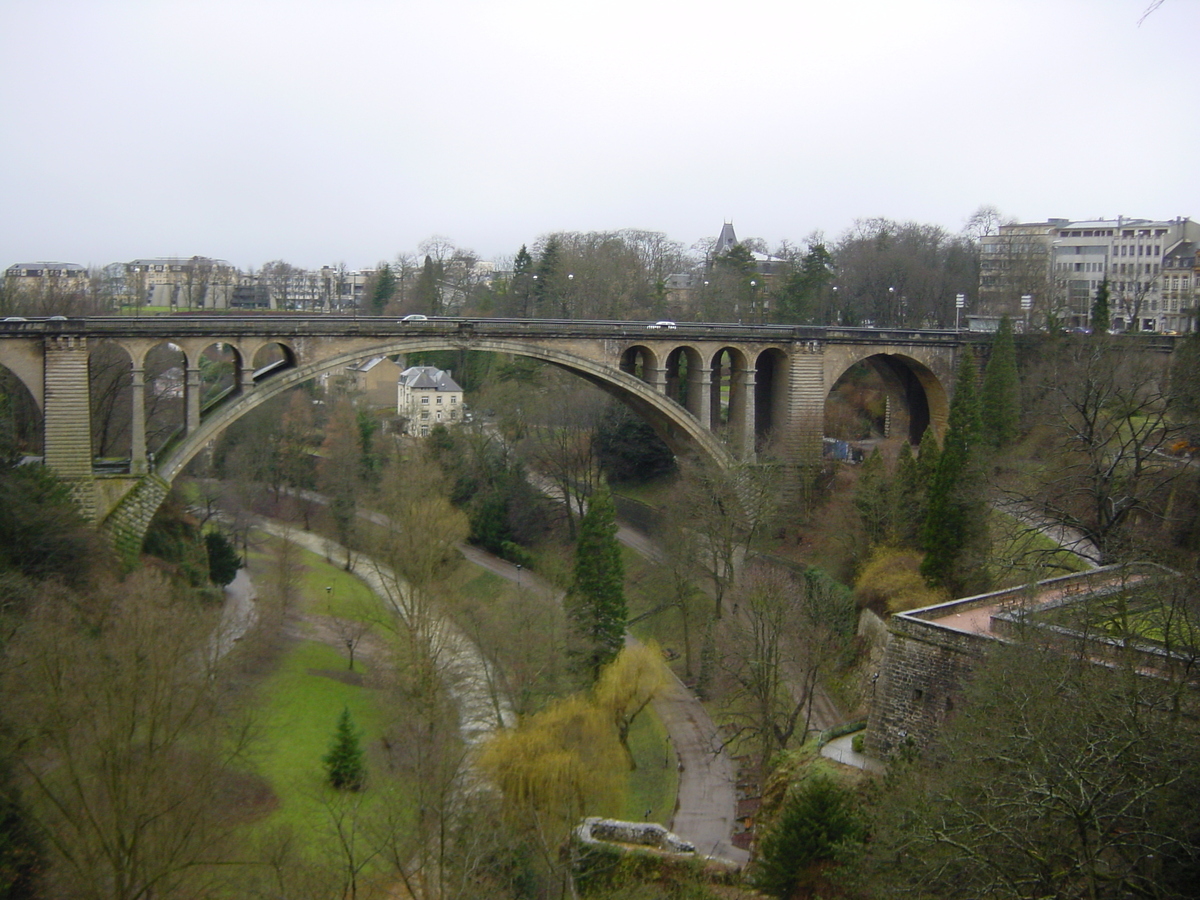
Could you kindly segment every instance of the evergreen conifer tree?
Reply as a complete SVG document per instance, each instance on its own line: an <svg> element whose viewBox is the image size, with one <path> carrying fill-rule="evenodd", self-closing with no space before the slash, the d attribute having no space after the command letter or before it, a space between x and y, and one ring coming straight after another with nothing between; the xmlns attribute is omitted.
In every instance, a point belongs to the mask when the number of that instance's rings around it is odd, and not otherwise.
<svg viewBox="0 0 1200 900"><path fill-rule="evenodd" d="M348 709L344 708L339 718L334 738L329 751L323 759L329 784L336 789L356 791L361 790L364 785L366 774L363 752L360 741L360 734L355 728Z"/></svg>
<svg viewBox="0 0 1200 900"><path fill-rule="evenodd" d="M931 585L945 587L957 595L985 587L988 579L985 565L987 546L986 506L983 501L977 449L982 428L976 385L976 369L974 356L969 347L962 351L944 444L929 488L927 514L923 529L923 546L926 552L920 571Z"/></svg>
<svg viewBox="0 0 1200 900"><path fill-rule="evenodd" d="M1091 312L1091 325L1093 332L1099 334L1106 333L1111 326L1110 293L1110 286L1107 278L1101 280L1096 292Z"/></svg>
<svg viewBox="0 0 1200 900"><path fill-rule="evenodd" d="M223 587L233 581L242 562L231 541L222 533L218 531L207 531L204 536L209 568L209 577L211 582Z"/></svg>
<svg viewBox="0 0 1200 900"><path fill-rule="evenodd" d="M430 255L426 255L422 270L417 279L414 289L416 303L421 312L436 316L442 313L442 305L441 288L439 283L443 273L441 264L434 261Z"/></svg>
<svg viewBox="0 0 1200 900"><path fill-rule="evenodd" d="M1020 413L1020 389L1011 319L1005 315L1002 319L993 342L991 356L985 370L980 398L980 410L985 441L993 448L1003 447L1015 439L1018 433Z"/></svg>
<svg viewBox="0 0 1200 900"><path fill-rule="evenodd" d="M623 645L628 608L623 592L624 572L620 546L616 538L617 528L614 504L607 484L602 481L589 499L588 508L580 523L573 582L564 602L572 633L570 651L578 671L595 680L601 668L615 657Z"/></svg>
<svg viewBox="0 0 1200 900"><path fill-rule="evenodd" d="M533 291L533 282L532 278L534 262L524 243L515 256L513 263L512 287L517 303L516 315L527 318L531 315Z"/></svg>
<svg viewBox="0 0 1200 900"><path fill-rule="evenodd" d="M927 486L923 481L920 463L908 442L903 442L895 474L890 485L889 500L891 511L891 527L890 540L898 546L916 548L920 546L921 529L923 525Z"/></svg>
<svg viewBox="0 0 1200 900"><path fill-rule="evenodd" d="M397 287L396 277L389 263L384 263L377 272L371 295L371 312L377 315L382 314L385 308L395 294Z"/></svg>
<svg viewBox="0 0 1200 900"><path fill-rule="evenodd" d="M751 878L755 887L773 897L816 896L829 868L866 838L866 827L856 808L854 794L823 773L808 777L790 792L775 822L761 838L758 857Z"/></svg>

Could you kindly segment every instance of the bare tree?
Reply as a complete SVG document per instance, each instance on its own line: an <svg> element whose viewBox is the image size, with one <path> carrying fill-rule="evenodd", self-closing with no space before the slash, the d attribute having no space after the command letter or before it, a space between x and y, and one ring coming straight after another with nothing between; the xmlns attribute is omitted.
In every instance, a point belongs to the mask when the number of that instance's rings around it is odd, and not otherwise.
<svg viewBox="0 0 1200 900"><path fill-rule="evenodd" d="M1173 420L1165 382L1164 361L1155 355L1125 346L1102 334L1083 339L1060 339L1046 346L1041 367L1034 373L1037 409L1048 425L1042 465L1023 479L1006 483L1008 498L1037 513L1034 525L1052 524L1083 536L1079 551L1100 565L1162 545L1162 528L1170 512L1170 486L1186 473L1186 468L1163 453L1179 432L1181 426Z"/></svg>
<svg viewBox="0 0 1200 900"><path fill-rule="evenodd" d="M775 752L787 748L794 738L805 739L810 729L814 703L821 676L827 674L844 647L847 636L836 627L851 601L842 597L840 616L837 601L822 595L820 585L798 581L779 569L760 567L748 571L737 592L739 613L722 622L723 666L735 686L725 703L737 728L736 735L755 744L763 776Z"/></svg>
<svg viewBox="0 0 1200 900"><path fill-rule="evenodd" d="M696 566L709 580L714 603L714 616L719 619L724 611L724 597L734 582L746 552L770 525L778 507L778 472L770 467L746 463L724 471L712 463L694 461L682 468L683 477L669 503L669 516L685 523L696 535Z"/></svg>
<svg viewBox="0 0 1200 900"><path fill-rule="evenodd" d="M176 598L170 586L148 571L100 588L80 604L54 590L46 593L5 653L2 676L7 718L14 729L13 759L26 803L50 854L49 885L64 896L126 900L156 896L203 897L214 895L215 863L232 856L232 826L217 803L220 785L245 747L245 735L219 703L220 672L206 651L214 621L193 602Z"/></svg>

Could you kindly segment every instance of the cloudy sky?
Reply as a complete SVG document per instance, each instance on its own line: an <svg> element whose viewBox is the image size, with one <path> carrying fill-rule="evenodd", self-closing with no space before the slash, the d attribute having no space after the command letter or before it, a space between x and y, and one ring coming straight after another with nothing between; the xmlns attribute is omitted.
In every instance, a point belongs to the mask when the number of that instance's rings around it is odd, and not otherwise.
<svg viewBox="0 0 1200 900"><path fill-rule="evenodd" d="M48 259L93 264L151 256L208 254L248 268L278 257L305 267L342 261L356 269L410 250L435 233L493 259L552 231L643 228L690 245L732 220L740 236L798 243L817 228L834 238L858 218L877 216L936 223L956 231L982 203L1020 219L1200 216L1200 119L1195 108L1200 0L1168 0L1139 25L1148 0L298 0L0 0L0 264Z"/></svg>

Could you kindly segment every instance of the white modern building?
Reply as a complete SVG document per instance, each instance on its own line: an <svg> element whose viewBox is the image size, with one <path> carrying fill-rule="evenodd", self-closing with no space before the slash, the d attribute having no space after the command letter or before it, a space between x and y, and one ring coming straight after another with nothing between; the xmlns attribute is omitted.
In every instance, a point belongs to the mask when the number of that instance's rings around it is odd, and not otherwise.
<svg viewBox="0 0 1200 900"><path fill-rule="evenodd" d="M1091 323L1091 311L1100 283L1108 279L1110 319L1114 330L1169 331L1185 332L1194 329L1196 303L1194 270L1186 270L1185 261L1196 257L1185 249L1200 240L1200 224L1184 217L1168 220L1118 218L1075 221L1052 219L1045 222L1002 225L996 234L981 239L980 305L990 314L1022 316L1021 296L1032 297L1033 314L1040 320L1051 312L1067 327L1088 327Z"/></svg>

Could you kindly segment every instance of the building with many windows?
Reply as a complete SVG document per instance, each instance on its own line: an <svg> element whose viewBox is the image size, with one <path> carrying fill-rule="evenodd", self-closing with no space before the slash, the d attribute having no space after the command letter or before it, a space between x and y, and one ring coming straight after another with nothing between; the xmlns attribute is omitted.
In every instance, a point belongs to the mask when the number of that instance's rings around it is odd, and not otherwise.
<svg viewBox="0 0 1200 900"><path fill-rule="evenodd" d="M400 373L398 388L397 412L405 421L404 430L412 436L427 436L435 425L455 425L464 421L465 411L462 388L453 380L451 372L438 369L432 366L413 366Z"/></svg>
<svg viewBox="0 0 1200 900"><path fill-rule="evenodd" d="M1186 240L1180 242L1164 255L1161 279L1161 298L1163 306L1168 310L1167 316L1178 315L1177 324L1170 324L1166 330L1185 332L1196 331L1197 311L1200 306L1200 241Z"/></svg>
<svg viewBox="0 0 1200 900"><path fill-rule="evenodd" d="M981 241L980 276L980 305L984 313L1022 318L1027 312L1042 321L1051 314L1066 327L1090 327L1092 306L1101 283L1108 280L1110 317L1114 330L1191 331L1195 322L1195 252L1186 250L1200 240L1200 224L1182 217L1171 220L1125 219L1079 221L1052 219L1045 222L1004 225ZM1021 297L1031 297L1032 310L1023 311Z"/></svg>
<svg viewBox="0 0 1200 900"><path fill-rule="evenodd" d="M237 269L225 260L194 256L190 258L140 258L122 265L127 295L132 305L141 306L166 307L180 311L229 308L231 297L239 279Z"/></svg>
<svg viewBox="0 0 1200 900"><path fill-rule="evenodd" d="M73 263L43 261L39 262L13 264L4 271L4 285L17 292L41 296L49 294L68 294L87 291L89 287L89 272L84 266Z"/></svg>

